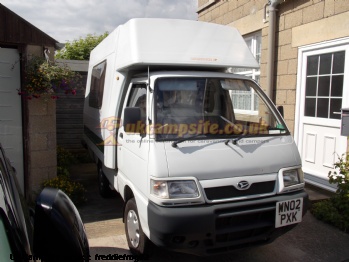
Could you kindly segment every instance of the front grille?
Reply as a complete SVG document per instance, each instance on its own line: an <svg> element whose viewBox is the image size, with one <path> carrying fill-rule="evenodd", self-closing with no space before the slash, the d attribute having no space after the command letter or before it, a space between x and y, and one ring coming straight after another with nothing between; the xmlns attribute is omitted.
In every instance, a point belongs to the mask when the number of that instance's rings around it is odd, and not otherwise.
<svg viewBox="0 0 349 262"><path fill-rule="evenodd" d="M220 210L216 215L217 215L215 223L216 233L215 239L216 247L206 250L210 253L217 253L235 249L241 246L249 245L255 243L267 241L269 239L270 235L275 229L275 203L268 203L270 204L256 205L240 208L224 210Z"/></svg>
<svg viewBox="0 0 349 262"><path fill-rule="evenodd" d="M239 190L237 189L233 186L226 186L210 188L205 188L205 193L208 200L217 200L233 198L238 197L242 197L252 195L264 194L271 193L274 191L275 185L275 181L268 181L266 182L254 183L246 190Z"/></svg>
<svg viewBox="0 0 349 262"><path fill-rule="evenodd" d="M217 242L229 242L257 236L262 235L268 233L272 229L274 229L275 219L275 207L270 207L270 208L251 210L247 213L243 212L240 215L239 212L235 214L218 216L216 220L216 228L217 232L216 239Z"/></svg>

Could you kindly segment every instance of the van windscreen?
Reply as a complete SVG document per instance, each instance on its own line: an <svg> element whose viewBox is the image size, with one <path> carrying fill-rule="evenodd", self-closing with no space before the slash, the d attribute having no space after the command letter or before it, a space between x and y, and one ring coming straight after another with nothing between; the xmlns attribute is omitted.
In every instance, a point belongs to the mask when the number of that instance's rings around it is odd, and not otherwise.
<svg viewBox="0 0 349 262"><path fill-rule="evenodd" d="M175 78L158 78L155 84L155 122L152 129L155 132L157 140L175 140L192 137L198 138L202 137L219 138L226 138L242 136L257 136L284 135L289 133L282 119L276 112L274 107L269 105L265 97L260 89L253 81L244 79L224 78L199 78L177 77Z"/></svg>

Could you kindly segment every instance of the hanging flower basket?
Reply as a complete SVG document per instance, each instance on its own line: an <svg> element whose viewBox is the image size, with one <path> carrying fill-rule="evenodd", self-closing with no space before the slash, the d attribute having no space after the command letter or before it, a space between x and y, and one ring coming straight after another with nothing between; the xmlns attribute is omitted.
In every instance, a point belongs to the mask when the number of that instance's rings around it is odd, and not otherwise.
<svg viewBox="0 0 349 262"><path fill-rule="evenodd" d="M64 65L58 65L52 62L49 62L42 58L34 57L27 61L25 69L25 81L23 90L18 90L18 94L26 97L27 99L38 98L42 97L55 99L59 98L58 93L62 94L61 90L63 90L65 95L75 95L77 89L81 88L81 75L78 73L71 70L68 66Z"/></svg>

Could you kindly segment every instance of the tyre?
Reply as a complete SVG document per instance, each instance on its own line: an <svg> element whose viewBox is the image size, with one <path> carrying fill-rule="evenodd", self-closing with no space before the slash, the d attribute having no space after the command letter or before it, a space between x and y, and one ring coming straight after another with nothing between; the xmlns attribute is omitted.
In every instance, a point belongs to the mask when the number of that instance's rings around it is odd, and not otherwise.
<svg viewBox="0 0 349 262"><path fill-rule="evenodd" d="M113 195L113 191L110 187L109 181L108 180L105 175L102 169L102 165L100 163L98 166L98 186L100 195L104 198L108 198L112 196Z"/></svg>
<svg viewBox="0 0 349 262"><path fill-rule="evenodd" d="M125 207L124 218L126 236L129 248L132 254L139 255L149 255L150 253L151 244L150 241L144 233L143 233L141 225L135 200L133 197L132 199L128 200Z"/></svg>

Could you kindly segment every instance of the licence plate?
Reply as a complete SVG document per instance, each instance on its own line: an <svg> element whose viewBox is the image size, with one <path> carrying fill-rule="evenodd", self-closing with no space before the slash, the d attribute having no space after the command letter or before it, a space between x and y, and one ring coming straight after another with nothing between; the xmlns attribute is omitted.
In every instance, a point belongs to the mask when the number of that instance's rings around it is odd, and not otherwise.
<svg viewBox="0 0 349 262"><path fill-rule="evenodd" d="M293 224L298 223L302 221L303 199L304 198L300 198L298 199L294 199L285 201L281 201L276 203L276 210L275 227L277 228Z"/></svg>

